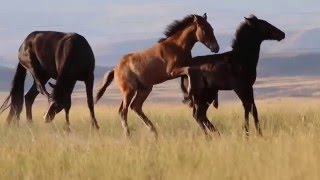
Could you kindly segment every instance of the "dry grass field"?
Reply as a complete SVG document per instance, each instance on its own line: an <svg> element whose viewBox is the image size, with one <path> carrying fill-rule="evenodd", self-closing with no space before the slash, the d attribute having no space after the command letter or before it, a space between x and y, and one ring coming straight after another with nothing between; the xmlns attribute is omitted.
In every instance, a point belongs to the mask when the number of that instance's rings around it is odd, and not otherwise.
<svg viewBox="0 0 320 180"><path fill-rule="evenodd" d="M0 116L0 179L249 179L320 179L320 100L305 99L278 98L257 101L264 137L257 137L251 120L250 128L251 132L249 140L245 138L242 127L243 123L243 111L240 102L222 102L218 110L209 109L209 115L211 121L215 123L221 133L221 137L215 137L210 141L206 140L196 123L191 116L191 110L182 105L146 103L145 110L159 131L159 140L155 141L152 135L132 112L129 113L129 126L132 131L132 139L125 139L122 130L117 113L117 107L113 105L100 105L96 107L97 117L101 127L98 133L90 128L88 111L84 105L75 105L71 110L72 133L68 134L63 130L64 120L64 113L59 114L52 124L46 124L41 120L46 107L38 104L34 109L34 123L31 127L27 126L23 115L19 126L13 125L9 127L5 125L5 114Z"/></svg>

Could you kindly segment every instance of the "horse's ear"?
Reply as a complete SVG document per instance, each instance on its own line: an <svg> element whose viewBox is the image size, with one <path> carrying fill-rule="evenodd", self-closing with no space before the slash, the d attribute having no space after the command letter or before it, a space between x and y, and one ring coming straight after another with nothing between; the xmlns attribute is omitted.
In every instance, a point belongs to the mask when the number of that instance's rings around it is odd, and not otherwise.
<svg viewBox="0 0 320 180"><path fill-rule="evenodd" d="M208 14L204 13L203 17L206 21L207 19L207 15Z"/></svg>
<svg viewBox="0 0 320 180"><path fill-rule="evenodd" d="M252 19L250 18L248 18L244 17L247 24L251 26L255 25L254 24Z"/></svg>
<svg viewBox="0 0 320 180"><path fill-rule="evenodd" d="M198 19L196 15L192 15L194 16L194 22L198 22Z"/></svg>

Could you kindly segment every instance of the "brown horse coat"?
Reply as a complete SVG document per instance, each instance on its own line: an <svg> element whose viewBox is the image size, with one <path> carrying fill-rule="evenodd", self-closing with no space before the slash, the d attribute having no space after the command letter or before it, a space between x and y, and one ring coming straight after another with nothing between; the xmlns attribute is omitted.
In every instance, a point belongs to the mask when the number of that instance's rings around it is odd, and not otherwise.
<svg viewBox="0 0 320 180"><path fill-rule="evenodd" d="M167 37L159 40L159 42L152 47L138 52L125 55L121 58L119 64L111 72L107 73L97 95L97 102L101 97L114 78L122 94L123 99L120 106L119 111L123 127L127 136L130 134L127 124L127 117L128 107L130 106L142 120L149 129L157 136L156 130L152 123L142 111L142 105L152 90L153 85L160 83L173 78L170 74L173 68L185 66L192 59L191 50L196 42L201 42L214 52L218 52L219 48L218 44L214 36L213 30L211 26L207 21L206 13L204 16L192 15L186 16L183 20L175 21L169 25L165 33Z"/></svg>

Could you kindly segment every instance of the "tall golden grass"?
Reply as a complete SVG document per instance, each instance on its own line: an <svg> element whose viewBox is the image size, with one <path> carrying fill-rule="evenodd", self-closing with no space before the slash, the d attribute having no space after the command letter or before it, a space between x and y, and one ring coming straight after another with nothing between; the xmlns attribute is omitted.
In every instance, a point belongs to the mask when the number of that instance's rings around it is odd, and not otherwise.
<svg viewBox="0 0 320 180"><path fill-rule="evenodd" d="M155 142L152 135L138 118L131 112L129 118L129 126L132 131L132 137L129 141L124 136L117 112L117 107L102 105L96 107L97 116L101 127L98 133L91 129L88 110L85 106L76 105L71 110L71 116L72 133L68 134L63 130L64 120L64 113L59 114L51 125L42 122L42 115L45 109L39 106L34 108L34 124L29 128L22 117L20 126L5 126L5 115L1 115L0 138L0 179L249 179L320 179L320 101L299 99L275 100L257 101L264 137L257 138L251 118L250 138L246 139L242 128L243 122L243 110L240 103L222 103L218 110L210 109L208 115L220 130L221 138L214 137L212 141L207 141L191 115L191 110L182 105L159 105L146 103L145 112L155 124L159 132L159 140Z"/></svg>

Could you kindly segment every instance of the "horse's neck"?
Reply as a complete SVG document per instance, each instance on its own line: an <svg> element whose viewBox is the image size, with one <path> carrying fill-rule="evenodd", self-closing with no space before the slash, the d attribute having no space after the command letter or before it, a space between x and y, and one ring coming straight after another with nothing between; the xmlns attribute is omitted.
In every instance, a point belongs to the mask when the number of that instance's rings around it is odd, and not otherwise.
<svg viewBox="0 0 320 180"><path fill-rule="evenodd" d="M261 42L263 41L259 40L256 40L252 39L251 42L245 42L244 41L243 46L241 42L240 42L234 47L233 51L238 63L240 63L245 66L251 69L252 70L256 70L259 58Z"/></svg>
<svg viewBox="0 0 320 180"><path fill-rule="evenodd" d="M56 84L53 90L53 97L57 100L63 101L65 97L68 97L72 93L74 86L74 85L71 80L67 77L67 79L64 75L64 77L61 76L57 78Z"/></svg>
<svg viewBox="0 0 320 180"><path fill-rule="evenodd" d="M189 26L188 28L184 29L184 30L177 33L173 36L171 40L179 47L184 51L186 52L190 52L191 54L191 51L197 41L195 35L195 27L193 26Z"/></svg>

